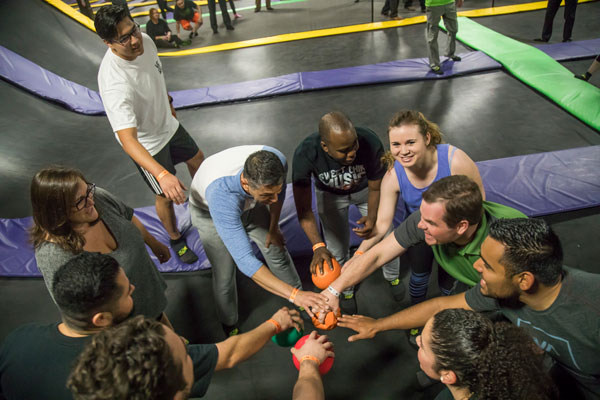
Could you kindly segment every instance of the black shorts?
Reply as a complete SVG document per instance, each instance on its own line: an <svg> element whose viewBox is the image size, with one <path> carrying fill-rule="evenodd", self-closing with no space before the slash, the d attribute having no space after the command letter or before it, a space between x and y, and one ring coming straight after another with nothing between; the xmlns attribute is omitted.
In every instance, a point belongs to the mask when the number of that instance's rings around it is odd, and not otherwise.
<svg viewBox="0 0 600 400"><path fill-rule="evenodd" d="M168 171L175 175L176 173L175 165L187 161L195 156L198 152L199 148L193 139L180 123L177 130L169 141L153 158ZM141 174L144 180L154 193L162 196L163 192L156 178L149 172L139 165L134 160L134 163Z"/></svg>

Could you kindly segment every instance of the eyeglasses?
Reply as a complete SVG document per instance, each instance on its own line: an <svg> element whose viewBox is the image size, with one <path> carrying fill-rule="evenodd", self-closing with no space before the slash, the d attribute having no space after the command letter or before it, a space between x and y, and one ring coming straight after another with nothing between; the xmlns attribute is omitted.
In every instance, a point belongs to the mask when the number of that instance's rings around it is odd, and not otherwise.
<svg viewBox="0 0 600 400"><path fill-rule="evenodd" d="M88 200L92 198L93 198L94 194L95 194L96 184L92 183L88 183L87 186L86 194L75 201L75 208L79 211L87 207L88 205Z"/></svg>
<svg viewBox="0 0 600 400"><path fill-rule="evenodd" d="M123 46L127 45L130 42L133 35L137 35L140 31L140 27L136 22L131 32L120 37L119 39L113 40L113 42L116 42Z"/></svg>

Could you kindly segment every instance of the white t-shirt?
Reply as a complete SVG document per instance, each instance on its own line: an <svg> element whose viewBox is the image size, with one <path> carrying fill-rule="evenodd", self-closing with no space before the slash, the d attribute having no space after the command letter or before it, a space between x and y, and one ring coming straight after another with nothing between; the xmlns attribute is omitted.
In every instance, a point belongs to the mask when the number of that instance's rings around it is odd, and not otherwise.
<svg viewBox="0 0 600 400"><path fill-rule="evenodd" d="M98 82L101 96L107 116L117 139L120 143L116 132L123 129L136 127L138 142L152 155L157 154L168 142L177 130L179 123L171 114L163 72L162 65L158 57L156 47L151 38L142 32L144 53L132 61L128 61L118 56L108 49L101 63L98 75Z"/></svg>

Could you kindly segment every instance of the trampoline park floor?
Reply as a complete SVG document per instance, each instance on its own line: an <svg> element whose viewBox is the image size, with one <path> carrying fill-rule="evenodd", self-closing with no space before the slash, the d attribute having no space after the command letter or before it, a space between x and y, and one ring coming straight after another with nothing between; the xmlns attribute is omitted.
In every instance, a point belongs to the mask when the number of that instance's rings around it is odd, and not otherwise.
<svg viewBox="0 0 600 400"><path fill-rule="evenodd" d="M316 130L319 117L331 110L343 110L356 125L371 127L386 144L386 121L400 108L418 109L440 125L448 142L464 150L476 161L600 144L600 134L502 70L447 79L361 86L283 96L261 100L179 110L177 116L208 156L233 145L268 144L278 148L290 159L299 140ZM18 218L31 215L28 192L31 176L42 167L54 162L79 167L90 180L109 190L133 207L151 205L153 197L116 141L105 116L82 116L32 95L2 80L0 84L0 130L0 218ZM329 69L426 56L423 24L190 56L162 58L169 91L271 77L293 72ZM106 47L93 33L40 0L6 0L0 3L1 44L58 75L97 90L96 72ZM324 381L326 399L432 399L441 386L419 389L416 380L417 358L403 331L386 332L371 340L348 343L349 330L339 328L328 333L336 347L336 362ZM254 14L249 0L236 1L236 6L245 19L239 20L231 37L238 40L370 21L370 3L337 0L272 3L277 11ZM269 343L257 355L231 370L216 373L205 399L289 399L297 375L288 350ZM178 332L194 342L208 343L224 339L214 311L210 271L165 275L169 302L167 312ZM51 323L59 317L41 279L0 278L0 341L15 327L27 322ZM600 273L596 240L600 224L599 207L545 217L557 231L563 243L567 266ZM238 274L241 329L248 331L269 317L278 308L290 303L267 293L247 278ZM402 304L394 302L380 273L375 273L363 283L357 293L359 313L375 317L385 316L409 305L408 294ZM475 19L477 22L526 43L540 34L544 10ZM594 17L600 14L600 2L579 4L573 40L593 39L599 36ZM207 42L225 40L225 31L213 38L206 18L200 34ZM584 72L591 59L563 62L570 71ZM305 284L310 287L306 258L295 261ZM559 40L562 28L562 8L555 19L553 43ZM489 7L490 1L466 1L468 8ZM182 167L177 173L187 185L191 180ZM383 19L378 12L384 2L375 2L376 22ZM429 296L437 295L436 284L431 282ZM457 54L471 50L458 43ZM520 2L496 1L497 6ZM598 86L599 77L594 76L591 83Z"/></svg>

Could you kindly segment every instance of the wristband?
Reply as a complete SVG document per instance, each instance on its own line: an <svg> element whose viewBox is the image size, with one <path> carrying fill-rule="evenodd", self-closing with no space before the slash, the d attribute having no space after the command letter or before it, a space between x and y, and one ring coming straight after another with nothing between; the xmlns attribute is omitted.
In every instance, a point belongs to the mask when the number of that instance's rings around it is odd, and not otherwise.
<svg viewBox="0 0 600 400"><path fill-rule="evenodd" d="M168 172L166 169L164 170L156 177L157 181L159 181L165 176L169 174L169 170Z"/></svg>
<svg viewBox="0 0 600 400"><path fill-rule="evenodd" d="M337 297L341 296L340 295L340 293L335 289L331 286L328 286L327 290L332 294Z"/></svg>
<svg viewBox="0 0 600 400"><path fill-rule="evenodd" d="M365 253L361 251L357 251L353 254L356 256L359 256L364 254Z"/></svg>
<svg viewBox="0 0 600 400"><path fill-rule="evenodd" d="M316 249L323 247L326 247L325 243L321 242L319 242L312 246L313 253Z"/></svg>
<svg viewBox="0 0 600 400"><path fill-rule="evenodd" d="M303 355L299 361L300 365L303 361L308 360L314 361L317 365L318 366L320 366L320 362L315 356L309 355Z"/></svg>
<svg viewBox="0 0 600 400"><path fill-rule="evenodd" d="M281 325L278 322L273 319L269 319L269 320L265 321L271 323L276 327L276 334L280 333L282 328L281 329Z"/></svg>
<svg viewBox="0 0 600 400"><path fill-rule="evenodd" d="M298 288L294 288L292 291L290 296L288 300L293 304L296 296L299 291L299 289Z"/></svg>

